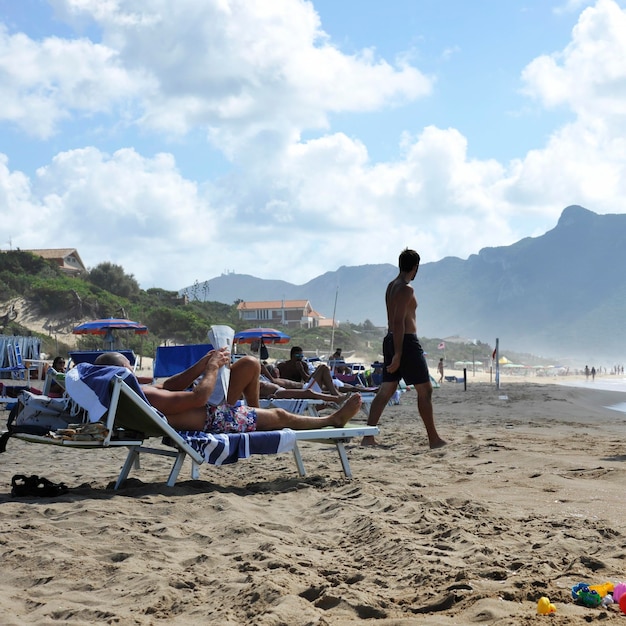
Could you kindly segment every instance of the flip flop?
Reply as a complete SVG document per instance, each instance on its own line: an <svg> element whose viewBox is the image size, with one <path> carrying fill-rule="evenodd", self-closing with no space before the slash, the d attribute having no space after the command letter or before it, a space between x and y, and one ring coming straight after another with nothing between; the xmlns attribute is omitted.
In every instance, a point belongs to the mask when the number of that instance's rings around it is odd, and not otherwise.
<svg viewBox="0 0 626 626"><path fill-rule="evenodd" d="M15 475L12 479L12 489L11 493L12 497L53 497L67 493L69 491L67 486L63 483L54 483L47 479L33 474L29 478L24 475Z"/></svg>

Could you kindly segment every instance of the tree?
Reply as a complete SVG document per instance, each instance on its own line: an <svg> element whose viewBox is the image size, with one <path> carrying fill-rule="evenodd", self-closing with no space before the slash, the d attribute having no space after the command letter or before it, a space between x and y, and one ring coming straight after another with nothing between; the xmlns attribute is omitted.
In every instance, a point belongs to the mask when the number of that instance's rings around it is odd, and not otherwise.
<svg viewBox="0 0 626 626"><path fill-rule="evenodd" d="M104 290L108 291L116 295L130 299L135 298L139 295L140 291L139 285L132 274L127 275L122 267L109 262L105 262L98 265L90 271L88 277L90 282Z"/></svg>

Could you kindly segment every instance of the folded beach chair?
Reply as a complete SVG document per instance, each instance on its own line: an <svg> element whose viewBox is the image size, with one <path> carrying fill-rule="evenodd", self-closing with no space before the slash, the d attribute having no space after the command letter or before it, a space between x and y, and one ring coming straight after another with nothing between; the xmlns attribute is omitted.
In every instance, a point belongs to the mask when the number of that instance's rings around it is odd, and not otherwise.
<svg viewBox="0 0 626 626"><path fill-rule="evenodd" d="M7 355L9 366L0 368L0 373L11 373L12 378L15 380L26 380L27 384L30 382L30 374L31 370L37 371L37 367L29 367L24 364L19 345L10 342L7 346Z"/></svg>
<svg viewBox="0 0 626 626"><path fill-rule="evenodd" d="M85 449L105 449L117 447L128 447L128 454L114 487L118 489L128 476L133 466L137 467L140 454L150 454L173 458L173 462L167 482L168 486L174 486L186 456L192 460L192 478L198 478L198 468L203 463L218 465L233 463L254 454L275 454L291 450L295 447L295 436L293 431L286 429L279 431L237 434L214 434L191 431L180 432L173 429L162 415L147 402L134 376L123 368L80 364L66 376L64 382L73 398L89 411L90 421L97 419L104 424L100 437L88 440L80 431L88 428L79 428L75 436L58 437L16 433L12 437L29 442ZM162 438L162 447L144 446L144 441L152 437Z"/></svg>

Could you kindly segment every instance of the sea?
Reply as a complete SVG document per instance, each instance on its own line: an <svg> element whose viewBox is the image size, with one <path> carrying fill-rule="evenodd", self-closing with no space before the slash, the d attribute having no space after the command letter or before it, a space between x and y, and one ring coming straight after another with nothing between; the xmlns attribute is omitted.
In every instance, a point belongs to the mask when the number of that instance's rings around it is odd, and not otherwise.
<svg viewBox="0 0 626 626"><path fill-rule="evenodd" d="M626 377L616 377L611 379L602 378L598 378L594 381L590 380L589 381L583 380L560 382L558 384L565 386L589 389L592 390L619 392L626 394ZM620 403L615 404L605 407L613 410L626 413L626 396L624 397L625 401Z"/></svg>

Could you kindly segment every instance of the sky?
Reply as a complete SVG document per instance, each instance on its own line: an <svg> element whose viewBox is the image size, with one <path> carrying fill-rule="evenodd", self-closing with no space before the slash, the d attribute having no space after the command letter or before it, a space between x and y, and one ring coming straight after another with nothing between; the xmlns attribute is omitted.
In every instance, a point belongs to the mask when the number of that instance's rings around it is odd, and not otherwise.
<svg viewBox="0 0 626 626"><path fill-rule="evenodd" d="M575 203L599 214L626 213L626 0L340 0L0 0L0 249L76 248L88 269L107 261L121 266L145 288L179 289L230 272L300 284L341 266L396 262L405 246L418 250L424 264L452 255L464 259L486 247L508 245L554 228L563 209Z"/></svg>

